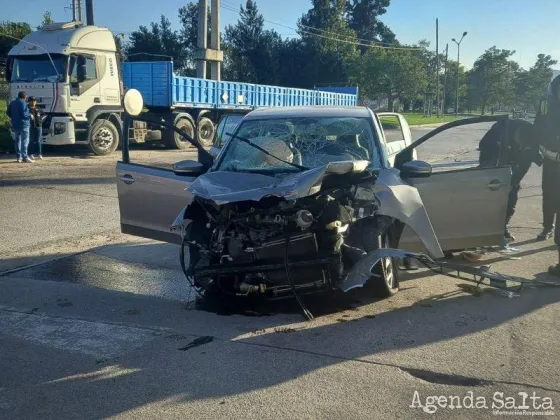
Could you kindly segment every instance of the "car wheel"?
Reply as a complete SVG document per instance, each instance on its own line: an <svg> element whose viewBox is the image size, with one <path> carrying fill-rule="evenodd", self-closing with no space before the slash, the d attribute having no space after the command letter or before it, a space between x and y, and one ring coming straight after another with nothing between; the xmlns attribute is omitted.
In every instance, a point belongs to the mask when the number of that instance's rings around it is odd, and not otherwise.
<svg viewBox="0 0 560 420"><path fill-rule="evenodd" d="M203 147L209 147L213 144L215 131L215 127L213 122L208 118L203 117L199 121L197 127L197 139Z"/></svg>
<svg viewBox="0 0 560 420"><path fill-rule="evenodd" d="M372 276L366 284L366 286L372 293L375 297L385 298L393 295L399 291L399 279L398 262L396 258L388 257L383 259L372 269ZM389 233L386 233L378 237L378 248L391 248L391 242Z"/></svg>
<svg viewBox="0 0 560 420"><path fill-rule="evenodd" d="M183 150L187 149L192 145L186 139L174 131L169 130L167 137L167 147L171 149L178 149ZM195 132L193 123L190 119L186 118L180 118L175 124L176 128L183 131L193 139L195 135Z"/></svg>
<svg viewBox="0 0 560 420"><path fill-rule="evenodd" d="M97 156L104 156L113 153L117 148L119 144L119 132L114 124L106 118L95 121L91 129L88 147L91 152Z"/></svg>

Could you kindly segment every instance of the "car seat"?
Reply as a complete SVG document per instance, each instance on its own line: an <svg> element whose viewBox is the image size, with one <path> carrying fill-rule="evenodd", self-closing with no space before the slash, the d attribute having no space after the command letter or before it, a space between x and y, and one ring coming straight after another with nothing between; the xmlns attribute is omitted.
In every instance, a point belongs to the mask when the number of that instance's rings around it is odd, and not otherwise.
<svg viewBox="0 0 560 420"><path fill-rule="evenodd" d="M337 137L337 142L344 146L348 151L358 156L364 160L369 160L369 151L359 143L359 136L355 134L344 134L346 135L341 135Z"/></svg>

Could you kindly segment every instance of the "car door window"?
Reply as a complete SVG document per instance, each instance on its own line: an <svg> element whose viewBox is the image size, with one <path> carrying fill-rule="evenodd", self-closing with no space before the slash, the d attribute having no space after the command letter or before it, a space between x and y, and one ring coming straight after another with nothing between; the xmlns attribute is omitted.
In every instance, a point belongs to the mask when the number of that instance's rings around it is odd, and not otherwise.
<svg viewBox="0 0 560 420"><path fill-rule="evenodd" d="M222 118L217 128L216 137L214 144L217 148L222 148L229 138L228 133L233 133L236 127L243 117L243 115L229 115Z"/></svg>

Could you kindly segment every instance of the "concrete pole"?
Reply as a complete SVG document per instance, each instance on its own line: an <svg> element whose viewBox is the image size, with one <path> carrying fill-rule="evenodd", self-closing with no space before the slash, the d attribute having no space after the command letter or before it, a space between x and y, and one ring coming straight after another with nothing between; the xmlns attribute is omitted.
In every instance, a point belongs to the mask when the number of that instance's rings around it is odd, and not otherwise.
<svg viewBox="0 0 560 420"><path fill-rule="evenodd" d="M76 4L76 0L72 0L72 13L73 19L72 19L74 22L77 21Z"/></svg>
<svg viewBox="0 0 560 420"><path fill-rule="evenodd" d="M208 9L207 4L207 0L199 0L198 17L198 36L197 45L199 52L205 51L207 48L207 36L208 32L207 23L207 13ZM206 79L206 60L197 60L197 69L196 74L197 78Z"/></svg>
<svg viewBox="0 0 560 420"><path fill-rule="evenodd" d="M85 0L86 6L86 25L90 26L95 24L94 23L93 3L93 0Z"/></svg>
<svg viewBox="0 0 560 420"><path fill-rule="evenodd" d="M220 0L211 0L211 49L216 50L216 51L220 50ZM221 61L211 61L211 80L221 81Z"/></svg>

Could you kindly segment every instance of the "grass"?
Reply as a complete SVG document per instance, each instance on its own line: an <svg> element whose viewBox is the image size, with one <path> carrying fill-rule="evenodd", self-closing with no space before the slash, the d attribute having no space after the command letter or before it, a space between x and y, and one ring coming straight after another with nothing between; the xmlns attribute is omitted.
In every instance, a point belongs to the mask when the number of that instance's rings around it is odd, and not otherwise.
<svg viewBox="0 0 560 420"><path fill-rule="evenodd" d="M452 115L447 115L439 117L435 116L430 117L426 117L422 114L418 113L405 113L403 115L408 122L409 126L428 125L434 124L451 122L456 120L456 117ZM398 120L394 117L380 117L381 124L385 130L399 129L400 127Z"/></svg>
<svg viewBox="0 0 560 420"><path fill-rule="evenodd" d="M8 129L8 118L6 114L6 101L0 99L0 151L7 151L9 152L13 150L13 141L10 133Z"/></svg>
<svg viewBox="0 0 560 420"><path fill-rule="evenodd" d="M430 124L446 123L448 122L455 121L457 118L453 115L445 115L438 117L434 115L431 117L426 117L420 113L406 113L403 114L407 121L410 126Z"/></svg>

